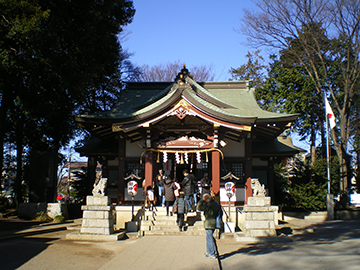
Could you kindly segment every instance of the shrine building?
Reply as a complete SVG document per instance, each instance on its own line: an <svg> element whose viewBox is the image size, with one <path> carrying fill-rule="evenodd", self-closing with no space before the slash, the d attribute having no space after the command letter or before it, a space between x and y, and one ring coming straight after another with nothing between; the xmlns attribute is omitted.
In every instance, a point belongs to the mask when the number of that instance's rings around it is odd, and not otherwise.
<svg viewBox="0 0 360 270"><path fill-rule="evenodd" d="M150 186L160 168L173 179L178 179L180 183L183 178L182 169L189 169L199 181L206 172L212 181L212 189L222 202L228 201L224 189L225 182L231 181L235 183L236 191L231 200L234 205L244 204L247 196L252 196L246 190L245 184L248 177L257 178L265 185L269 196L274 197L274 183L273 164L275 160L290 157L299 152L299 149L293 146L290 138L281 134L297 119L297 114L281 114L262 110L256 102L254 89L250 88L248 81L196 82L185 66L172 82L136 82L128 83L126 89L122 91L117 103L110 110L91 115L77 115L76 120L79 125L91 133L91 137L82 148L76 149L80 154L88 157L89 167L97 161L102 164L102 177L108 178L106 193L114 203L127 204L132 198L126 193L127 181L132 180L138 181L139 189L135 199L137 203L143 202L142 185Z"/></svg>

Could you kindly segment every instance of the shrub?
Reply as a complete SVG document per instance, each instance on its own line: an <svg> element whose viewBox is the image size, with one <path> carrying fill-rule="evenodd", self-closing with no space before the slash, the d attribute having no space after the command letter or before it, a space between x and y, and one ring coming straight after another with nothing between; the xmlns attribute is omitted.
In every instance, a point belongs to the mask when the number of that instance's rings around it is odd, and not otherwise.
<svg viewBox="0 0 360 270"><path fill-rule="evenodd" d="M53 220L47 215L48 214L42 211L39 212L37 212L36 215L35 219L42 222L47 222Z"/></svg>
<svg viewBox="0 0 360 270"><path fill-rule="evenodd" d="M56 223L64 223L65 221L65 220L64 216L60 215L58 215L54 217L53 222Z"/></svg>
<svg viewBox="0 0 360 270"><path fill-rule="evenodd" d="M275 179L276 183L275 188L275 203L283 206L283 209L290 210L300 209L313 211L314 210L324 210L326 206L327 182L326 167L326 159L318 157L313 167L299 159L294 159L291 167L285 166L285 163L275 164ZM339 167L333 157L331 166L332 172L331 171L332 179L331 192L335 195L339 193L338 183L339 175Z"/></svg>

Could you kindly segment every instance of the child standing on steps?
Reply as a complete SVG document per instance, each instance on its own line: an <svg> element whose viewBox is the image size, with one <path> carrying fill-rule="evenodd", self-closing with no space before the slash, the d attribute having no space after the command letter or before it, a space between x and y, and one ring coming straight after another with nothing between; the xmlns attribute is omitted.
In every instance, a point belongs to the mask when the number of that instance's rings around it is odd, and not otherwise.
<svg viewBox="0 0 360 270"><path fill-rule="evenodd" d="M177 217L177 218L176 222L179 227L179 232L183 231L184 222L185 212L186 214L188 210L188 206L186 201L185 200L184 192L180 192L178 197L175 202L174 207L177 207L177 213L176 211Z"/></svg>

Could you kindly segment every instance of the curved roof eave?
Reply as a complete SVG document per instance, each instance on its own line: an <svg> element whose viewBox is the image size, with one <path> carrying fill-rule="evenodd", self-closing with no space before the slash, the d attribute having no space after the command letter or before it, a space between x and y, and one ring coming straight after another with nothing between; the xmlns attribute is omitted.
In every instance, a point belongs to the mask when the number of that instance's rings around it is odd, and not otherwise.
<svg viewBox="0 0 360 270"><path fill-rule="evenodd" d="M160 115L170 108L176 101L182 98L199 110L220 120L238 124L272 123L287 122L294 122L299 114L281 114L262 110L258 105L255 99L253 89L239 89L230 87L226 92L220 89L211 89L211 92L204 88L187 76L185 85L181 86L177 83L173 83L160 92L152 96L145 102L138 106L134 106L131 97L136 98L136 94L141 93L130 91L127 98L130 102L130 106L126 107L126 101L120 102L110 111L101 113L94 115L84 115L76 116L76 121L81 122L86 122L95 121L111 123L121 123L126 124L134 122L145 121L152 117ZM215 91L217 95L211 94Z"/></svg>
<svg viewBox="0 0 360 270"><path fill-rule="evenodd" d="M209 114L220 120L238 124L251 124L255 122L257 118L256 116L248 117L243 117L233 114L228 113L228 112L205 101L193 93L189 91L184 91L183 94L183 98L187 101L192 105L197 108L201 111L206 114Z"/></svg>

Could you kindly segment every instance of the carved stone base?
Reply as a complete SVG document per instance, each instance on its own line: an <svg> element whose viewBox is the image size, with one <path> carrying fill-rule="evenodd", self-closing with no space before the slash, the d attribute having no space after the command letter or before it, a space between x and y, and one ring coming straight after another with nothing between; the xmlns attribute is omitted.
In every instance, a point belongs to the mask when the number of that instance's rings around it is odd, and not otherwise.
<svg viewBox="0 0 360 270"><path fill-rule="evenodd" d="M113 221L112 214L113 206L109 205L109 200L108 196L87 196L86 201L88 205L82 206L83 214L82 224L80 232L82 234L111 235L114 231Z"/></svg>
<svg viewBox="0 0 360 270"><path fill-rule="evenodd" d="M275 224L276 214L278 210L278 206L271 206L270 201L270 197L248 197L248 204L244 206L243 212L245 215L244 229L244 233L246 237L259 237L276 236Z"/></svg>

